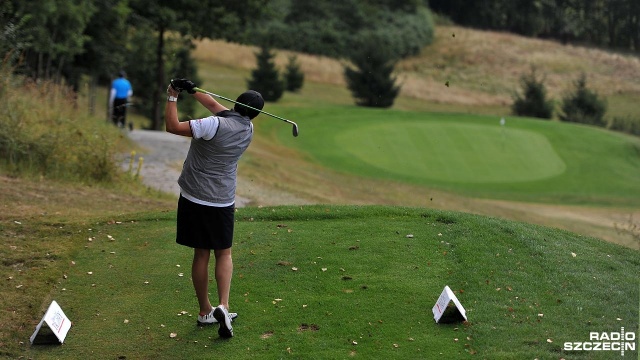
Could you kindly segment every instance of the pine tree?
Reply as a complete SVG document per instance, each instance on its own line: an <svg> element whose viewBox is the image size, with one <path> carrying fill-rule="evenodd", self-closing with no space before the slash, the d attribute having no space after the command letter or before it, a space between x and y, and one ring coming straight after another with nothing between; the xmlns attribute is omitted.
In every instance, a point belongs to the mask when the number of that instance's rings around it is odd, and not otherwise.
<svg viewBox="0 0 640 360"><path fill-rule="evenodd" d="M395 85L396 78L392 75L397 59L389 52L385 51L375 44L375 40L365 43L355 51L350 57L352 62L357 68L356 70L346 65L344 74L348 86L357 105L362 106L387 108L392 106L399 92L400 88Z"/></svg>
<svg viewBox="0 0 640 360"><path fill-rule="evenodd" d="M589 89L586 84L586 75L583 73L574 83L574 91L569 93L563 97L562 106L562 112L559 116L561 121L574 122L600 126L605 126L606 122L604 118L607 106L606 101L601 98L596 92Z"/></svg>
<svg viewBox="0 0 640 360"><path fill-rule="evenodd" d="M252 78L247 81L249 89L257 91L261 93L264 100L274 102L280 99L284 91L284 81L280 79L280 74L273 61L274 55L267 46L262 46L260 51L256 53L257 64L257 68L251 71Z"/></svg>
<svg viewBox="0 0 640 360"><path fill-rule="evenodd" d="M514 95L514 101L511 107L514 115L536 117L546 119L551 119L553 114L554 104L552 100L548 100L547 97L546 88L544 84L544 77L539 79L535 67L531 67L531 73L521 76L520 80L523 91L523 95L516 93Z"/></svg>
<svg viewBox="0 0 640 360"><path fill-rule="evenodd" d="M294 55L289 57L289 61L285 70L285 78L286 90L292 92L296 92L302 88L304 81L304 74L301 70L299 65L297 61L297 56Z"/></svg>

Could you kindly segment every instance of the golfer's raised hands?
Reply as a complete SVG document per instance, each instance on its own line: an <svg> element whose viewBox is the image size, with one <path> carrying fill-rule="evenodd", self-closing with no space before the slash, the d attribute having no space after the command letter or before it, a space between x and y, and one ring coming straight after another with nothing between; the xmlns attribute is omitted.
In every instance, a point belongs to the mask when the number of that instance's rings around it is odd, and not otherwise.
<svg viewBox="0 0 640 360"><path fill-rule="evenodd" d="M172 79L170 83L172 88L179 92L183 90L187 91L189 94L193 94L196 92L194 89L197 85L191 81L187 79L182 78L180 79Z"/></svg>

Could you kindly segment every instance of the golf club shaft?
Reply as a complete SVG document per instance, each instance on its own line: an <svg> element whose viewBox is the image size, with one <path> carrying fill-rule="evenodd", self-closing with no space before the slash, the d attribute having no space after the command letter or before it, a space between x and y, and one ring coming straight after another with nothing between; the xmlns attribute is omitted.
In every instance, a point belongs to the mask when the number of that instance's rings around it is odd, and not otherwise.
<svg viewBox="0 0 640 360"><path fill-rule="evenodd" d="M297 124L294 122L289 120L256 108L236 101L226 97L213 93L210 92L197 87L196 87L192 89L194 90L203 93L240 105L267 115L283 121L293 125L297 128Z"/></svg>

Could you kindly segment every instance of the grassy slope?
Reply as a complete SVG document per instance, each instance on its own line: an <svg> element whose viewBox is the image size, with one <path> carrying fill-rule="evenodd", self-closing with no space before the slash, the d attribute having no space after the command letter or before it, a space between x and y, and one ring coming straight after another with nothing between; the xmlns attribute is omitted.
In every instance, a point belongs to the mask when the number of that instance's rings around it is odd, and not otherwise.
<svg viewBox="0 0 640 360"><path fill-rule="evenodd" d="M535 120L508 118L508 124L502 129L495 117L458 114L447 114L370 110L346 111L341 107L326 107L320 115L314 109L289 111L298 118L305 135L295 139L282 134L283 141L289 146L297 148L327 167L367 177L402 181L451 191L469 196L538 202L610 205L640 207L640 157L640 140L634 137L605 132L595 128Z"/></svg>
<svg viewBox="0 0 640 360"><path fill-rule="evenodd" d="M608 116L622 116L637 115L640 110L637 99L640 94L640 59L636 56L617 54L599 50L560 44L552 41L530 39L511 34L467 29L455 26L439 26L436 30L435 42L419 55L402 61L397 65L397 74L402 85L401 94L394 107L400 109L439 111L449 111L506 115L509 111L513 92L520 89L519 77L529 72L532 65L544 76L549 95L559 101L582 71L588 74L588 86L609 99L611 105L608 110ZM205 80L217 79L210 85L235 93L243 89L243 82L238 84L232 76L216 76L214 69L240 71L246 79L250 70L255 67L255 48L222 42L206 40L198 44L194 55L202 62L200 68ZM354 104L344 83L342 62L298 53L297 55L306 79L305 89L310 82L340 86L327 93L320 87L310 92L314 97L306 99L307 103L328 102L338 104ZM288 60L289 52L282 51L277 53L276 64L283 68Z"/></svg>
<svg viewBox="0 0 640 360"><path fill-rule="evenodd" d="M596 208L592 206L556 205L545 207L519 202L481 200L444 191L395 181L357 178L309 163L309 157L278 145L282 141L289 145L301 143L307 129L306 117L325 120L325 111L341 105L352 109L352 100L343 83L341 65L339 61L297 54L308 81L298 95L288 93L276 104L268 104L267 110L301 123L301 137L294 140L278 121L261 117L255 123L261 136L256 138L241 164L239 191L259 204L331 203L390 204L425 206L491 215L559 227L583 234L592 235L629 246L637 246L635 229L640 213L637 207ZM508 113L511 93L518 88L518 78L533 62L548 78L551 95L560 95L581 70L589 69L591 86L617 104L608 114L614 116L638 113L638 78L640 63L636 57L616 55L597 50L563 46L553 42L528 39L508 34L474 31L456 27L438 27L436 42L419 56L400 62L399 74L403 82L403 94L396 102L394 109L482 114L492 114L496 120ZM215 41L203 41L195 52L205 87L229 95L241 91L251 68L256 66L252 48ZM469 81L451 83L450 87L444 86L450 71ZM489 92L487 86L477 86L476 79L485 75L484 81L502 84ZM287 60L288 52L278 52L277 63L283 66ZM598 167L588 166L601 180L601 185L607 181ZM563 199L576 203L593 201L570 196ZM578 192L587 192L578 182ZM427 196L415 197L414 193L425 193ZM456 61L457 56L463 57L466 61ZM406 78L412 78L417 83L407 82ZM547 131L544 136L555 137ZM565 188L573 186L565 182ZM596 159L603 155L595 154Z"/></svg>
<svg viewBox="0 0 640 360"><path fill-rule="evenodd" d="M195 302L189 277L190 251L173 244L174 213L129 214L91 224L72 226L74 265L61 270L68 278L56 280L51 297L61 304L74 323L64 347L32 346L25 356L41 359L125 358L207 358L224 351L226 359L265 358L461 358L471 354L488 359L543 358L583 359L582 354L561 352L563 342L587 340L589 331L617 331L621 325L629 329L637 327L638 309L638 291L636 274L640 271L640 259L636 251L558 230L490 218L426 209L378 207L352 207L309 206L239 209L237 216L234 288L231 299L232 309L240 313L232 342L218 341L215 327L200 329L195 326ZM451 286L468 312L468 324L435 325L430 311L444 285ZM610 358L611 353L592 353L589 358L598 359Z"/></svg>
<svg viewBox="0 0 640 360"><path fill-rule="evenodd" d="M2 318L0 323L6 324L0 332L0 346L3 355L12 354L21 354L21 350L26 348L27 339L51 298L57 295L61 287L62 275L75 271L86 274L87 268L92 268L96 265L104 265L104 253L94 257L95 262L82 263L83 268L77 269L69 265L85 249L87 228L96 228L105 231L107 219L120 218L118 214L145 209L174 209L173 201L150 200L146 197L119 196L108 190L79 188L74 186L27 181L19 181L3 178L1 179L9 185L0 187L8 191L1 192L3 208L0 225L4 246L2 250L3 264L3 279L7 279L2 288ZM297 194L305 198L337 203L350 200L354 203L381 203L426 205L412 200L411 193L422 190L406 184L387 182L372 182L366 179L355 178L323 169L307 161L298 153L281 147L273 141L275 131L280 132L280 128L268 128L258 123L258 129L263 129L266 136L257 139L245 161L241 166L246 173L256 175L248 180L257 183L259 178L265 178L272 188L284 187L286 191L294 194L304 188L304 193ZM547 243L549 232L560 240L551 244L566 244L565 240L584 245L587 252L588 267L585 263L574 264L568 263L565 274L569 280L562 284L571 285L571 276L589 275L592 268L598 269L599 274L592 274L600 281L610 284L620 284L626 281L625 276L637 273L637 253L631 253L631 260L619 260L627 257L626 250L583 237L578 237L554 230L531 230L531 234L540 233L543 237L530 237L541 242L532 241L530 245L538 253L529 253L530 257L542 260L534 262L538 267L544 265L549 258L538 258L548 253L557 255L552 262L562 265L564 258L583 260L581 252L576 252L576 258L566 256L566 250L573 250L565 247L548 249ZM341 82L341 71L335 62L325 59L315 59L316 63L311 72L318 83L308 82L301 95L287 95L280 109L286 109L286 106L305 106L305 104L351 104L348 92L341 87L336 88L333 84ZM218 63L213 67L203 69L206 80L205 84L216 84L212 90L221 89L235 94L243 84L238 81L247 76L247 69L253 66L251 50L243 48L232 51L233 56L239 56L248 61L249 65L233 59L228 63ZM536 339L528 340L520 335L510 336L513 330L520 329L529 319L525 317L516 318L517 327L514 323L506 323L499 326L487 325L491 322L474 323L474 329L482 334L481 339L469 345L477 351L486 351L491 354L495 353L495 343L489 343L493 335L486 335L499 329L510 344L524 343L531 348L544 347L554 347L539 340L543 332L533 331L529 334L536 334ZM500 110L505 110L505 104L491 96L489 101L476 101L472 104L468 104L463 101L444 102L437 99L428 100L417 98L402 97L398 100L397 107L403 109L435 109L448 111L452 109L493 114ZM635 69L634 61L623 58L619 64L620 56L596 56L602 62L615 64L614 69L629 69L629 73L624 76L615 78L612 82L625 85L620 89L623 106L637 113L636 90L628 90L629 84L636 83L634 76L640 73ZM566 292L576 300L593 298L592 306L587 308L590 314L594 314L593 309L602 310L603 305L612 299L616 301L621 298L610 288L604 287L604 291L600 291L597 285L589 289L581 288L576 293ZM430 191L438 196L430 202L436 206L457 208L464 207L471 210L475 206L482 207L470 211L480 212L493 207L497 213L510 207L501 208L495 203L482 202L471 204L451 194ZM150 218L150 224L140 230L141 235L136 236L118 232L117 240L125 237L136 238L138 249L143 248L151 235L156 234L153 229L163 230L154 219L170 217L171 214L156 213L146 216L130 216L126 219L135 218L143 222ZM550 317L547 312L542 319L566 320L574 318L574 313L581 315L584 307L580 306L575 309L571 307L557 307L562 313ZM506 234L529 233L520 227L529 225L518 224L514 229L508 222L493 220L488 223L491 229L504 229ZM504 319L508 319L513 310L525 308L504 307L507 302L519 302L515 297L510 300L506 298L496 301L492 308L505 311ZM108 312L118 311L122 308L113 309L103 305L116 302L113 298L105 298L104 302L96 302L96 297L90 297L86 299L94 310L106 308ZM144 337L145 342L137 341L133 344L123 344L123 348L135 348L143 352L147 350L152 354L160 354L151 348L144 345L150 337ZM599 322L595 331L615 330L620 322L613 324ZM113 344L98 340L99 347L89 349L99 355L103 349L110 349ZM131 254L131 243L123 242L117 250L116 254ZM475 292L470 293L467 284L462 284L467 287L460 297L468 308L470 298L465 296L476 296ZM425 307L419 315L427 314L435 296L429 290ZM368 189L386 184L388 190L387 194L371 193ZM581 329L576 340L583 340L586 333L583 322L576 322ZM504 81L515 84L519 75L515 73L504 77ZM80 337L90 335L85 332L73 329L69 341L76 336ZM277 346L272 343L255 342L266 351ZM144 330L136 327L134 333L126 332L134 339L140 334L144 335ZM166 236L172 226L170 221L165 224L167 230L157 237L166 240ZM518 239L512 236L506 236L504 249ZM450 335L459 330L444 329L442 333L447 336L447 342L451 341ZM220 51L215 52L216 56L224 56L226 44L218 44ZM92 286L88 279L71 279L84 286ZM453 277L454 273L468 274L462 271L458 272L451 271L451 284L463 282ZM439 89L434 85L441 85L443 79L434 79L428 83L434 88ZM526 208L528 212L532 206L509 211L505 216L514 216L513 212L520 212ZM551 327L563 330L564 323L552 322ZM182 299L186 302L193 300L186 289ZM179 254L175 256L183 262L188 261L188 255ZM575 339L561 334L561 339L555 338L555 342ZM192 322L179 323L186 329L195 335L189 326ZM584 55L571 58L570 64L585 58ZM509 277L501 280L510 280L516 268L512 268L512 273L500 274ZM599 254L611 255L615 259L593 257ZM280 250L275 245L286 246L284 242L274 243L274 253ZM121 311L112 323L121 324ZM129 295L135 309L139 299ZM121 260L130 265L130 257L122 255ZM527 284L528 289L540 279L532 279ZM529 219L536 214L527 212L522 219ZM474 248L472 250L481 254L483 250L488 252L490 249ZM504 287L500 284L500 292L495 287L496 294L504 294ZM167 337L167 331L157 334L159 339ZM177 343L187 346L187 341L180 337ZM429 339L431 334L420 327L421 335L426 334ZM105 326L100 326L95 330L105 334ZM159 276L163 277L170 271L162 269ZM287 180L294 184L293 189L284 184ZM485 313L477 308L471 307L476 314ZM154 296L163 300L166 294L161 293ZM549 357L557 357L556 347L550 349L554 355ZM269 227L281 222L276 217ZM117 296L121 291L111 291L110 296ZM517 351L523 351L522 347L510 350L512 354ZM53 287L57 289L51 295L46 292ZM630 290L628 298L634 298L634 290ZM591 320L580 316L579 321L586 320L587 325ZM276 328L271 324L265 323L264 328ZM109 216L97 222L94 217ZM409 344L419 341L415 337L413 341L407 339ZM478 69L478 66L461 68L464 69ZM134 284L133 291L138 291L138 284ZM318 224L314 224L311 230L316 231ZM562 299L556 299L556 304L562 304ZM545 289L551 289L550 285L545 282ZM173 262L171 274L176 273ZM208 335L204 335L202 342L208 340ZM96 254L87 253L88 259ZM486 263L490 263L493 259L486 258ZM48 351L45 349L34 349L34 351ZM311 178L316 180L310 183L306 181ZM496 69L508 69L504 65ZM514 262L509 261L508 265L513 267ZM441 284L432 287L439 290ZM350 334L345 341L354 338ZM503 94L502 99L506 99L509 95ZM42 306L37 305L43 297ZM624 272L628 268L633 269L628 273ZM92 309L77 309L85 312ZM40 354L31 354L36 359ZM627 315L624 316L621 321L626 321ZM367 337L365 333L356 336ZM510 284L512 291L517 288ZM305 56L305 66L309 66ZM258 232L263 232L264 228L259 228ZM476 233L467 229L466 233ZM456 237L466 232L462 230ZM515 265L523 265L516 260ZM543 296L541 291L535 296ZM316 297L315 292L308 297ZM604 318L608 321L612 318L608 316ZM198 354L203 349L197 347ZM416 351L416 347L412 347L410 351ZM474 98L465 95L464 99ZM87 344L83 343L81 347L86 348ZM152 261L151 257L142 259ZM544 268L545 274L550 268ZM168 248L177 251L173 246ZM438 34L446 33L446 29ZM432 210L424 210L432 214ZM476 304L477 299L470 302ZM630 66L618 65L625 63ZM485 353L486 358L492 357ZM278 113L287 116L285 112ZM33 241L38 238L43 241ZM461 261L459 267L464 267ZM573 78L568 75L565 79ZM116 331L121 328L113 327ZM635 296L637 300L637 286ZM263 320L268 323L269 318ZM445 93L440 90L436 93ZM287 221L290 227L292 222ZM178 350L185 349L179 346ZM174 343L167 345L173 347ZM464 341L462 336L459 341ZM617 291L625 287L621 286ZM624 255L618 256L619 252ZM313 216L301 214L308 217ZM463 91L467 95L471 94ZM443 329L439 327L433 329Z"/></svg>

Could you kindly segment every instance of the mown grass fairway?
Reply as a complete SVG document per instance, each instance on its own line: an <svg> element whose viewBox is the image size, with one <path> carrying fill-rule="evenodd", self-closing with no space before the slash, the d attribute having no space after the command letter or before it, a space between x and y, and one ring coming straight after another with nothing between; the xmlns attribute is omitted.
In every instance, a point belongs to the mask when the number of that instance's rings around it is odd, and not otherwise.
<svg viewBox="0 0 640 360"><path fill-rule="evenodd" d="M300 126L300 138L292 138L284 131L279 132L280 139L288 145L297 148L326 167L365 177L401 181L438 188L477 197L539 202L606 205L636 206L640 205L640 139L591 127L547 121L507 117L505 126L501 126L499 116L489 116L362 109L348 109L338 106L326 106L321 113L314 109L288 109ZM280 124L264 124L271 128Z"/></svg>
<svg viewBox="0 0 640 360"><path fill-rule="evenodd" d="M358 160L377 168L383 173L397 174L404 177L422 177L426 179L444 182L477 183L497 183L531 181L549 178L563 173L566 167L546 138L536 133L519 130L506 129L492 126L445 122L407 122L399 126L390 120L387 124L356 127L335 136L336 144ZM398 158L406 161L399 162Z"/></svg>
<svg viewBox="0 0 640 360"><path fill-rule="evenodd" d="M204 359L223 355L228 359L263 358L336 358L445 359L468 358L507 359L525 358L606 359L619 354L609 352L569 353L562 351L563 342L588 341L589 331L619 331L621 325L633 330L637 325L638 276L640 259L636 251L562 231L484 217L424 209L381 207L338 207L314 206L238 209L235 248L235 273L230 306L241 315L234 324L236 337L228 341L220 341L215 327L198 328L194 323L197 309L190 278L191 251L174 243L175 212L125 215L97 223L65 229L76 240L71 255L74 265L62 268L59 281L49 298L56 300L74 323L63 346L31 346L26 356L36 359L126 358L131 359ZM469 323L434 324L431 309L445 284L451 286L468 312ZM638 353L628 352L624 355L632 359Z"/></svg>

